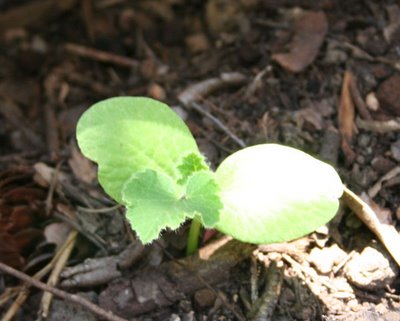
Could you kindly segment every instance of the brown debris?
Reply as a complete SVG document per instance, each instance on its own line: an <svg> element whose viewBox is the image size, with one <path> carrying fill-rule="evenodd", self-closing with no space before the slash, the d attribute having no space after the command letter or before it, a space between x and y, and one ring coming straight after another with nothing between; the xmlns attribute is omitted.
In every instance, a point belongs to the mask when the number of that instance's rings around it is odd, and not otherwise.
<svg viewBox="0 0 400 321"><path fill-rule="evenodd" d="M225 280L229 277L229 270L246 258L255 248L251 245L234 240L222 243L220 240L200 250L198 256L194 256L174 261L165 262L157 269L149 267L137 274L133 280L123 279L117 280L109 285L100 295L99 299L100 305L125 317L129 318L158 308L167 306L172 304L186 295L193 293L202 288L207 284L211 285L219 283Z"/></svg>
<svg viewBox="0 0 400 321"><path fill-rule="evenodd" d="M351 92L350 88L352 81L353 76L350 71L346 71L343 79L341 95L338 112L338 118L339 130L342 138L341 147L345 155L348 162L352 163L356 156L355 152L353 150L352 145L353 137L356 132L356 127L354 122L355 114L355 107L351 96Z"/></svg>
<svg viewBox="0 0 400 321"><path fill-rule="evenodd" d="M307 68L315 59L324 40L328 29L328 22L326 16L323 12L311 12L311 11L303 14L293 25L294 36L291 44L289 53L278 53L272 55L272 59L279 63L284 68L292 72L300 72Z"/></svg>
<svg viewBox="0 0 400 321"><path fill-rule="evenodd" d="M15 28L28 26L53 19L65 12L73 8L78 1L76 0L66 0L62 1L54 0L44 0L38 1L29 2L25 5L14 8L0 14L0 32L10 28Z"/></svg>
<svg viewBox="0 0 400 321"><path fill-rule="evenodd" d="M44 200L46 196L45 192L36 186L29 186L32 182L32 173L24 170L8 171L0 173L0 261L9 265L20 269L24 267L26 262L25 258L27 249L32 249L42 235L42 231L34 227L40 219L45 218L44 208L40 205Z"/></svg>
<svg viewBox="0 0 400 321"><path fill-rule="evenodd" d="M86 58L106 63L110 63L124 67L130 68L137 67L139 63L135 60L127 57L118 55L113 53L95 49L76 44L71 43L67 43L64 47L67 52Z"/></svg>

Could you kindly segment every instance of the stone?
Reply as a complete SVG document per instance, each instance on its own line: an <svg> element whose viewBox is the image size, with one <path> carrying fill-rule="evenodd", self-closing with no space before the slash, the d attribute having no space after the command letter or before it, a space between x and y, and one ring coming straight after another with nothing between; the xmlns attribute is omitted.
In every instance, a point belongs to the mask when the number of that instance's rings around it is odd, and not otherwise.
<svg viewBox="0 0 400 321"><path fill-rule="evenodd" d="M346 278L348 279L351 284L365 290L374 291L386 288L389 285L395 280L398 274L398 267L393 263L388 255L384 252L385 250L379 250L374 247L368 246L360 254L356 255L346 264L344 269Z"/></svg>
<svg viewBox="0 0 400 321"><path fill-rule="evenodd" d="M214 292L209 289L205 288L197 291L194 295L194 300L196 307L200 310L213 306L216 299L216 296Z"/></svg>
<svg viewBox="0 0 400 321"><path fill-rule="evenodd" d="M330 247L321 249L316 247L312 249L308 261L314 265L318 272L325 275L330 273L335 265L337 264L347 256L346 252L339 248L339 247L336 243Z"/></svg>
<svg viewBox="0 0 400 321"><path fill-rule="evenodd" d="M396 116L400 116L400 74L395 74L384 81L379 87L376 94L381 108L385 113Z"/></svg>

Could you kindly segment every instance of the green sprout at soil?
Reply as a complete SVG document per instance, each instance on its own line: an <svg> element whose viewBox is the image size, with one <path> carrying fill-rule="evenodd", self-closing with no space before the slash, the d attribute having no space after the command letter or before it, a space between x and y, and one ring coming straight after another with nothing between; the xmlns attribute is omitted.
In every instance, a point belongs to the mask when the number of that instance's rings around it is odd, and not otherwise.
<svg viewBox="0 0 400 321"><path fill-rule="evenodd" d="M244 242L261 244L287 241L306 235L327 222L336 214L343 191L342 183L334 168L296 149L276 144L262 144L242 149L226 158L213 173L209 167L189 129L180 117L166 105L153 99L141 97L116 97L99 102L86 111L79 120L77 128L77 140L83 154L98 164L98 176L100 184L108 194L127 209L126 216L142 243L148 243L158 238L162 230L179 228L187 219L192 219L187 249L188 255L196 251L201 227L214 228Z"/></svg>

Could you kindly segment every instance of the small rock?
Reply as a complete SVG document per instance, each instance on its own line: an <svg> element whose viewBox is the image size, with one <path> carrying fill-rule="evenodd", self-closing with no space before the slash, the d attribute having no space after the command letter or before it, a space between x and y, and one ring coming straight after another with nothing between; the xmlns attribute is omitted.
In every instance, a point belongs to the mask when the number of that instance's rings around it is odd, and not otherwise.
<svg viewBox="0 0 400 321"><path fill-rule="evenodd" d="M379 103L378 98L377 98L375 93L373 92L371 92L367 94L366 99L366 105L370 110L377 111L379 108Z"/></svg>
<svg viewBox="0 0 400 321"><path fill-rule="evenodd" d="M360 288L371 291L383 289L394 281L398 274L398 269L396 265L390 261L390 259L387 254L382 252L375 248L368 246L360 254L353 257L345 266L345 274L350 283Z"/></svg>
<svg viewBox="0 0 400 321"><path fill-rule="evenodd" d="M336 44L331 42L329 43L328 43L325 56L323 60L325 63L330 65L335 64L340 64L344 62L348 59L348 56L346 52Z"/></svg>
<svg viewBox="0 0 400 321"><path fill-rule="evenodd" d="M35 35L32 40L31 47L33 51L43 54L47 53L48 46L47 45L46 41L41 37L37 35Z"/></svg>
<svg viewBox="0 0 400 321"><path fill-rule="evenodd" d="M327 274L331 272L334 266L344 259L346 256L346 252L339 248L338 244L335 244L330 247L321 249L317 247L313 248L308 259L310 263L312 263L318 271L322 274Z"/></svg>
<svg viewBox="0 0 400 321"><path fill-rule="evenodd" d="M93 321L97 320L96 316L92 312L88 311L83 307L79 305L70 302L57 299L54 299L51 307L50 312L46 320L53 321L67 320L74 321ZM97 299L97 294L94 292L88 292L86 293L80 293L76 294L83 297L92 302L96 303Z"/></svg>
<svg viewBox="0 0 400 321"><path fill-rule="evenodd" d="M196 306L200 311L206 308L213 306L216 299L216 296L214 292L209 289L205 288L204 289L198 290L194 295L194 301Z"/></svg>
<svg viewBox="0 0 400 321"><path fill-rule="evenodd" d="M184 314L183 319L182 317L182 321L196 321L195 315L194 311L190 311L190 312Z"/></svg>
<svg viewBox="0 0 400 321"><path fill-rule="evenodd" d="M379 87L377 93L377 97L381 107L386 113L392 114L396 116L400 116L400 90L399 92L400 84L400 74L395 74L383 82Z"/></svg>
<svg viewBox="0 0 400 321"><path fill-rule="evenodd" d="M398 140L392 144L391 145L391 150L392 156L396 161L400 161L400 140Z"/></svg>
<svg viewBox="0 0 400 321"><path fill-rule="evenodd" d="M169 321L181 321L181 317L180 319L179 315L175 314L171 314L171 315L168 320Z"/></svg>

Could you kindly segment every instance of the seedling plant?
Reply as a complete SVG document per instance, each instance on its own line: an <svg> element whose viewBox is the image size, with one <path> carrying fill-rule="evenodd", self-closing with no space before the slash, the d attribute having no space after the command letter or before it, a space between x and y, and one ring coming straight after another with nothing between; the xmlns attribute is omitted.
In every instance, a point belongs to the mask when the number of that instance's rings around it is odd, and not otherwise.
<svg viewBox="0 0 400 321"><path fill-rule="evenodd" d="M306 235L330 220L337 211L343 190L342 182L333 167L297 149L276 144L261 144L242 149L229 156L213 171L199 150L195 140L185 123L169 106L153 99L141 97L116 97L96 103L81 116L77 126L77 140L82 153L98 164L98 176L100 184L109 195L126 208L126 215L132 228L143 243L148 243L159 237L161 231L168 228L174 230L178 228L188 219L192 219L187 248L188 255L196 251L201 227L214 228L241 241L260 244L288 241Z"/></svg>

